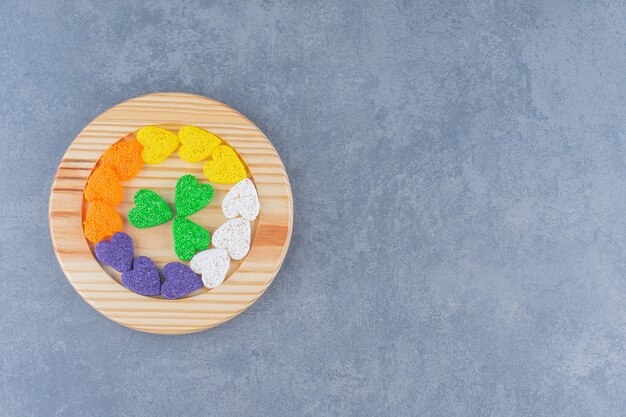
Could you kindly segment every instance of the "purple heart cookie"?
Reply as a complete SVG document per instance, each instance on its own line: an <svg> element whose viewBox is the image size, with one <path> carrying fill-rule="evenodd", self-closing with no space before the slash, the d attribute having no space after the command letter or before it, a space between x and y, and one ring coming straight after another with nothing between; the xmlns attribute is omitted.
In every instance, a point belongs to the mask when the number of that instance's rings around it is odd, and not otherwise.
<svg viewBox="0 0 626 417"><path fill-rule="evenodd" d="M143 256L139 256L134 261L132 270L127 271L122 274L122 284L127 288L139 294L148 296L159 295L161 285L160 276L158 270L150 258Z"/></svg>
<svg viewBox="0 0 626 417"><path fill-rule="evenodd" d="M96 245L95 250L96 258L101 262L112 267L119 272L125 272L131 270L134 257L134 247L132 238L124 232L118 232L111 237L110 241L102 240Z"/></svg>
<svg viewBox="0 0 626 417"><path fill-rule="evenodd" d="M176 299L191 293L202 287L202 281L198 275L186 265L176 262L171 262L164 266L162 271L166 281L162 286L161 293L163 296L169 299Z"/></svg>

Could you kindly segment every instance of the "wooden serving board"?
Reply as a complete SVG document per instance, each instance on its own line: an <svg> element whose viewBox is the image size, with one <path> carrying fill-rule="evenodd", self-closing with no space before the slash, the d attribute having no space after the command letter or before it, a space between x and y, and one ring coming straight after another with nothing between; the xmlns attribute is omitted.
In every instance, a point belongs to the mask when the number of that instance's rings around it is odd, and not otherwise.
<svg viewBox="0 0 626 417"><path fill-rule="evenodd" d="M216 326L238 315L254 302L269 286L280 268L288 248L292 232L293 206L289 180L279 156L265 135L249 120L227 105L205 97L184 93L157 93L130 99L105 111L83 129L70 145L60 164L52 186L49 209L50 230L55 253L68 280L83 299L102 314L120 324L141 331L160 334L179 334L195 332ZM211 291L204 288L184 298L177 300L141 296L123 287L120 282L120 274L98 262L93 254L94 246L85 239L82 225L88 203L82 197L87 179L105 150L118 141L133 136L138 129L148 125L158 125L176 131L184 125L194 125L216 133L240 154L258 191L261 208L259 217L252 224L252 248L244 260L233 263L224 283ZM202 182L207 182L202 172L202 163L192 163L181 160L175 151L163 164L145 165L137 177L124 183L125 194L122 203L116 208L124 220L124 231L133 237L135 244L135 256L148 256L161 268L168 262L181 261L174 255L171 222L149 229L137 229L128 224L126 215L133 205L133 196L138 189L147 188L155 190L171 204L177 179L184 174L193 174ZM215 190L214 199L207 207L190 217L211 232L227 220L221 212L221 202L232 185L212 184Z"/></svg>

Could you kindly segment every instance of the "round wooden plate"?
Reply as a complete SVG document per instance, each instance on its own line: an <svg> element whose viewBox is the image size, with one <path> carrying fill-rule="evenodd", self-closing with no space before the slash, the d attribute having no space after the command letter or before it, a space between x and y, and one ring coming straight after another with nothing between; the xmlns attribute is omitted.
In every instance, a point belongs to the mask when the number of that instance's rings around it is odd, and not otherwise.
<svg viewBox="0 0 626 417"><path fill-rule="evenodd" d="M248 119L223 103L201 96L183 93L157 93L134 98L117 105L102 113L82 130L69 147L60 164L52 186L49 209L50 232L57 258L68 280L83 299L102 314L120 324L141 331L159 334L179 334L195 332L216 326L238 315L254 302L269 286L280 268L288 248L292 232L293 208L290 184L280 157L264 134ZM194 125L211 131L220 136L241 155L257 188L261 206L260 215L252 225L253 236L250 252L243 261L234 262L223 284L212 290L202 289L182 299L174 300L138 295L122 287L118 273L100 264L93 255L93 246L84 238L82 225L87 205L82 195L86 181L104 151L117 141L133 136L138 129L148 125L159 125L175 131L184 125ZM124 219L133 205L133 196L138 189L149 188L156 191L169 202L173 202L175 181L184 174L193 174L203 181L202 164L182 161L176 152L160 165L145 165L137 177L124 183L125 196L117 210ZM135 255L149 256L160 267L171 261L178 261L173 250L171 222L151 229L136 230L125 220L124 231L132 236L135 242ZM221 212L221 201L232 185L214 184L215 195L211 204L190 218L212 232L227 220Z"/></svg>

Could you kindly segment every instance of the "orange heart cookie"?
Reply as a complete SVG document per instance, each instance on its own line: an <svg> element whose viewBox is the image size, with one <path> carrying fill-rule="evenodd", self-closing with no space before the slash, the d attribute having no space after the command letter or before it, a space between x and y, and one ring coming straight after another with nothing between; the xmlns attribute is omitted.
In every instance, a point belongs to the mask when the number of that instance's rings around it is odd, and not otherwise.
<svg viewBox="0 0 626 417"><path fill-rule="evenodd" d="M179 130L178 135L181 145L178 151L180 158L189 162L198 162L208 158L215 149L221 142L220 138L212 133L194 126L185 126Z"/></svg>
<svg viewBox="0 0 626 417"><path fill-rule="evenodd" d="M113 168L105 165L101 165L93 171L88 181L84 191L84 196L86 200L92 203L98 201L105 203L111 206L117 206L121 201L124 194L124 190Z"/></svg>
<svg viewBox="0 0 626 417"><path fill-rule="evenodd" d="M236 152L229 146L225 145L220 145L212 152L212 160L205 163L203 169L205 176L212 182L224 184L236 183L247 177L246 169Z"/></svg>
<svg viewBox="0 0 626 417"><path fill-rule="evenodd" d="M101 164L109 166L114 169L119 179L123 181L127 181L135 177L143 167L143 161L141 157L143 146L136 140L124 140L112 145L103 155L100 160Z"/></svg>
<svg viewBox="0 0 626 417"><path fill-rule="evenodd" d="M86 238L91 242L96 243L102 240L110 237L116 233L122 231L122 220L119 214L115 211L113 207L101 202L96 202L90 204L87 210L86 217L84 223L84 233Z"/></svg>
<svg viewBox="0 0 626 417"><path fill-rule="evenodd" d="M137 140L144 146L141 155L144 162L151 164L159 164L165 160L175 151L179 144L179 140L178 135L168 130L155 126L147 126L140 129L137 133Z"/></svg>

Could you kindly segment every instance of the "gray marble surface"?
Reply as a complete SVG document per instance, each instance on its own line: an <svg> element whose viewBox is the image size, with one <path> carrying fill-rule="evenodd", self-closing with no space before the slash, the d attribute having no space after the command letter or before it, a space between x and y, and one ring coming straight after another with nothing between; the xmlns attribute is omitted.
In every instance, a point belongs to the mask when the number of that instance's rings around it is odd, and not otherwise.
<svg viewBox="0 0 626 417"><path fill-rule="evenodd" d="M5 416L462 416L626 416L626 6L616 1L401 2L341 1L330 2L72 1L3 0L0 4L0 275L0 415ZM71 288L57 264L48 236L47 207L51 181L62 154L78 131L102 111L127 98L155 91L187 91L217 98L247 115L268 135L281 155L291 179L295 204L294 235L284 267L267 293L245 313L216 329L188 336L162 337L132 331L113 323L89 307Z"/></svg>

